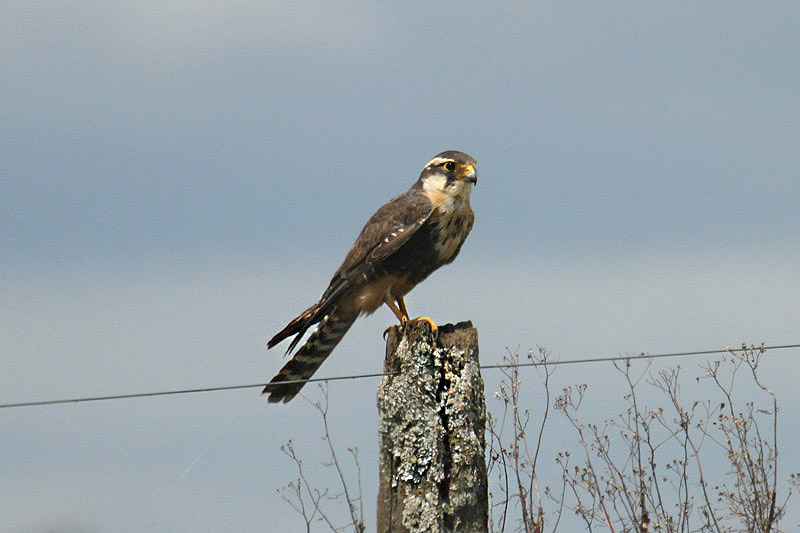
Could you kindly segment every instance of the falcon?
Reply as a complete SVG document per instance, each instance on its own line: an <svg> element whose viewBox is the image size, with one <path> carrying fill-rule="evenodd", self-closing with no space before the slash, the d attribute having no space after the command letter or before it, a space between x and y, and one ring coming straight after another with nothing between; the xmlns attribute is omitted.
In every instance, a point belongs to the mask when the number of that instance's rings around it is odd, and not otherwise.
<svg viewBox="0 0 800 533"><path fill-rule="evenodd" d="M477 183L476 160L467 154L457 151L446 151L437 155L426 164L417 180L409 190L385 203L367 222L319 301L300 314L268 342L269 349L294 334L286 353L292 352L308 328L318 323L314 332L264 389L262 395L268 395L268 402L288 402L297 394L330 354L359 316L373 313L383 304L387 305L403 325L410 321L403 297L438 268L453 261L458 254L473 225L474 214L470 204L471 189ZM432 330L437 328L429 317L421 317L431 324Z"/></svg>

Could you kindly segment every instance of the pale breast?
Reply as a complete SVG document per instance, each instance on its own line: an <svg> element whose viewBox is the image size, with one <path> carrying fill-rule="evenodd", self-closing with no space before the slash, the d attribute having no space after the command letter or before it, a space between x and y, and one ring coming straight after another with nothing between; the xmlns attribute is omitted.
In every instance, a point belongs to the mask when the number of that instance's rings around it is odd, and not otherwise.
<svg viewBox="0 0 800 533"><path fill-rule="evenodd" d="M454 259L468 235L472 227L474 219L474 214L468 202L460 202L454 206L443 203L435 210L435 238L433 244L441 264L448 263Z"/></svg>

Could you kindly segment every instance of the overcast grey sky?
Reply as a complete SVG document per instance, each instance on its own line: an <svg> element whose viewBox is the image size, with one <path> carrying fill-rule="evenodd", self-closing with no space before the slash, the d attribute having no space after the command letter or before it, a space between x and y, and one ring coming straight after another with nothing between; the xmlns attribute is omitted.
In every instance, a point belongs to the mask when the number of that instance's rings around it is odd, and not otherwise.
<svg viewBox="0 0 800 533"><path fill-rule="evenodd" d="M283 364L281 349L266 352L265 340L319 296L369 214L413 183L426 160L446 148L467 151L479 161L479 183L473 194L476 225L457 262L434 275L407 298L410 311L448 322L471 319L479 329L482 362L497 363L508 347L545 345L558 357L720 348L745 342L798 343L800 201L800 6L796 3L497 3L493 4L353 2L299 3L201 2L3 2L0 16L0 402L262 382ZM312 463L320 455L319 425L307 405L267 406L254 390L0 411L0 531L297 530L302 524L274 492L295 474L278 447L291 437ZM333 435L344 446L359 445L364 469L368 525L373 525L376 490L376 379L331 384ZM319 375L377 372L382 368L382 332L394 319L386 309L353 327ZM799 351L771 355L765 371L783 402L781 437L792 443L800 434L796 388ZM614 375L609 367L583 364L558 374L565 384L587 382L608 403L620 400L600 377ZM800 517L800 499L793 499L791 512ZM488 394L497 379L486 375Z"/></svg>

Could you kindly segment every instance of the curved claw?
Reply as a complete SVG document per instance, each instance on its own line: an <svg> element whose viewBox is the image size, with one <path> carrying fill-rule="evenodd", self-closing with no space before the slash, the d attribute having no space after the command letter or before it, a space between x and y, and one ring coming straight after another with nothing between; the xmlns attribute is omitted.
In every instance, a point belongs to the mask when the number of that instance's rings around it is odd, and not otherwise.
<svg viewBox="0 0 800 533"><path fill-rule="evenodd" d="M429 324L432 333L436 333L438 329L438 325L434 322L432 318L426 316L420 317L419 317L413 320L418 321L423 321Z"/></svg>

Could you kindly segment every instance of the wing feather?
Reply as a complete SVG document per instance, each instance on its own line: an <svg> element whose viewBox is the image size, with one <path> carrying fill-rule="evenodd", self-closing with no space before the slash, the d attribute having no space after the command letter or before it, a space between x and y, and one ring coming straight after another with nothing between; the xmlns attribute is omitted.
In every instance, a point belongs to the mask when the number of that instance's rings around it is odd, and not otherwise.
<svg viewBox="0 0 800 533"><path fill-rule="evenodd" d="M330 309L330 305L335 302L337 297L356 285L370 280L371 267L389 257L407 242L429 218L433 210L432 204L422 192L412 188L407 192L387 202L371 217L362 230L354 245L333 277L329 286L318 303L321 310Z"/></svg>

